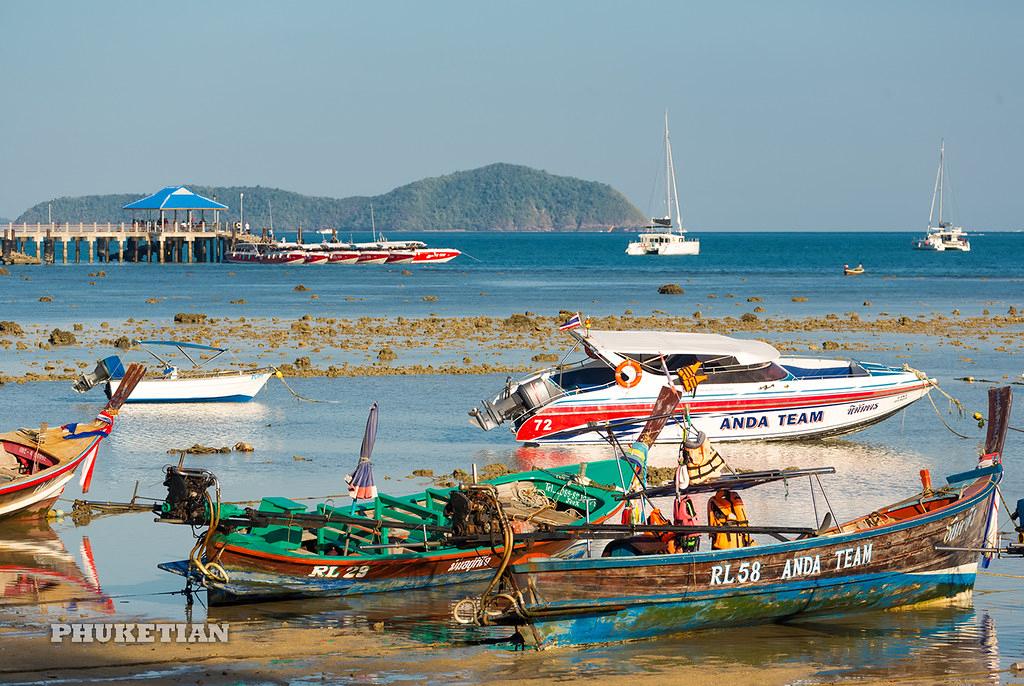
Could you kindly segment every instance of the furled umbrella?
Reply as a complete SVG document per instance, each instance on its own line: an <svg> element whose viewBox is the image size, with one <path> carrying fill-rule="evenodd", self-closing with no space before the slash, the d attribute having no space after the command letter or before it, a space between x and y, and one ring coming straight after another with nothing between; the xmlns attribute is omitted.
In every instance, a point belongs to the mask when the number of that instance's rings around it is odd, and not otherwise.
<svg viewBox="0 0 1024 686"><path fill-rule="evenodd" d="M371 455L376 439L378 423L378 406L375 401L371 406L368 417L360 450L360 457L354 472L346 477L349 495L353 498L352 512L355 512L356 502L361 499L365 500L377 497L377 489L375 485L372 470Z"/></svg>

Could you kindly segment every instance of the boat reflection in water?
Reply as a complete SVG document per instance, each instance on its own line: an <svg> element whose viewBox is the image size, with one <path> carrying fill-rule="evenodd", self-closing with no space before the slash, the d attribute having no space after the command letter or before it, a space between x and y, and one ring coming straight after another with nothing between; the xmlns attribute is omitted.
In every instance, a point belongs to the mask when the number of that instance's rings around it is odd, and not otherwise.
<svg viewBox="0 0 1024 686"><path fill-rule="evenodd" d="M38 606L43 614L60 610L110 614L115 612L113 601L103 593L99 580L89 538L82 537L79 552L81 567L57 534L45 520L28 525L4 525L0 530L0 610L24 606Z"/></svg>
<svg viewBox="0 0 1024 686"><path fill-rule="evenodd" d="M933 683L959 675L972 675L955 683L999 683L1000 658L995 622L988 613L954 605L905 611L868 613L849 621L840 618L820 621L701 631L651 640L548 653L536 676L556 679L577 668L580 660L632 666L638 672L665 667L666 655L690 664L758 667L764 665L823 665L817 676L833 680L900 677L900 683ZM429 644L438 643L459 646L499 643L510 635L510 627L478 627L458 625L450 619L450 607L465 595L466 587L445 587L390 594L214 607L209 608L207 621L259 628L286 622L298 630L324 628L358 632L371 631Z"/></svg>

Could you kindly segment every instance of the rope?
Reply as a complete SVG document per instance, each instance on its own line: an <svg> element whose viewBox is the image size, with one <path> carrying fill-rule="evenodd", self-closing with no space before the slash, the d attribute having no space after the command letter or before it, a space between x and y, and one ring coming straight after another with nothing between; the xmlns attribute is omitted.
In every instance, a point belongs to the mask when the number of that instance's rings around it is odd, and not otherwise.
<svg viewBox="0 0 1024 686"><path fill-rule="evenodd" d="M305 397L298 393L286 382L282 373L278 369L274 368L275 375L281 382L284 386L296 399L307 402L318 403L341 404L341 401L336 400L316 399Z"/></svg>
<svg viewBox="0 0 1024 686"><path fill-rule="evenodd" d="M931 397L929 393L927 396L941 423L953 434L963 439L970 439L969 436L959 433L948 424L942 416L940 411Z"/></svg>
<svg viewBox="0 0 1024 686"><path fill-rule="evenodd" d="M976 572L980 575L984 575L988 576L997 577L1017 579L1024 579L1024 575L1014 575L1010 574L998 573L983 571Z"/></svg>

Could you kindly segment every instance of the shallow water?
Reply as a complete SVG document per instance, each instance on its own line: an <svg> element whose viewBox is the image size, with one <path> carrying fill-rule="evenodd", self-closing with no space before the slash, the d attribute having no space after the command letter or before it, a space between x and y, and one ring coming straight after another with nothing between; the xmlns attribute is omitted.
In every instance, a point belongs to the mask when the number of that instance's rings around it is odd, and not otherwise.
<svg viewBox="0 0 1024 686"><path fill-rule="evenodd" d="M893 314L990 308L995 312L1024 302L1024 277L1006 255L1024 246L1024 235L979 236L970 255L938 256L904 250L881 270L893 278L851 281L835 277L833 261L874 263L824 236L797 234L780 247L768 235L703 236L705 256L681 266L641 265L609 253L625 236L478 236L450 234L431 241L455 245L484 260L416 270L410 278L382 269L314 268L288 272L239 267L187 266L101 265L108 275L98 287L82 287L85 265L14 271L0 292L0 319L63 322L150 317L194 309L217 315L295 316L318 306L332 315L505 314L513 310L615 312L652 306L689 313L702 293L747 295L756 294L797 315L862 307L865 298ZM177 459L166 451L198 443L219 446L246 440L257 448L252 454L188 456L187 464L212 469L221 480L224 500L251 500L264 495L331 496L345 503L343 478L354 466L369 403L381 402L380 432L372 463L380 490L399 494L421 490L429 481L409 476L414 468L443 473L499 461L518 469L607 457L607 449L518 448L504 429L483 433L468 424L466 410L501 387L504 376L423 376L288 380L300 394L334 403L299 403L274 379L254 403L192 406L128 406L102 450L89 499L126 501L137 484L140 495L162 498L162 466ZM1001 560L979 577L973 605L695 634L634 644L554 652L544 662L544 678L631 674L674 663L758 665L765 662L820 665L821 680L987 672L1024 659L1024 562ZM189 528L154 523L150 513L97 518L81 527L69 517L26 533L0 528L0 555L16 569L4 570L0 620L8 627L33 634L50 622L71 617L185 619L187 612L180 578L157 570L156 563L185 558L193 540ZM932 394L945 420L971 439L958 439L943 428L927 399L881 424L849 437L819 443L727 445L722 451L736 468L835 465L838 474L823 479L838 518L849 518L902 498L918 486L918 469L929 468L935 478L972 467L985 434L972 422L948 414L945 399ZM300 625L363 629L383 620L387 633L423 642L444 642L453 656L476 653L481 634L456 627L446 618L450 600L468 594L464 588L386 596L215 608L208 619L249 626ZM994 342L971 341L970 362L935 338L829 334L828 338L878 347L855 355L867 361L908 362L932 374L971 411L986 409L986 385L956 382L955 377L1018 378L1021 360L993 350ZM5 428L91 418L102 403L100 395L77 396L63 382L0 386ZM763 523L810 525L815 518L804 484L770 486L746 498L750 513ZM1009 500L1024 496L1021 433L1010 432L1003 490ZM684 299L651 300L652 287L669 280L693 283ZM910 237L870 233L855 237L860 245L898 247ZM331 298L296 304L290 286L300 281ZM73 304L45 307L36 301L40 292L69 293L74 284ZM518 660L510 654L494 677L521 676ZM661 446L652 455L654 464L674 465L675 451ZM152 307L141 303L152 292L167 293L168 300ZM801 241L822 244L816 259L798 249ZM198 603L189 610L195 621L206 619L208 610ZM999 677L963 677L966 683L1000 683ZM812 293L810 303L790 304L789 295ZM763 255L790 251L765 268ZM243 295L250 303L241 309L226 302ZM1020 400L1011 423L1024 427ZM424 292L440 294L438 303L422 303ZM10 365L15 354L3 351L0 366ZM466 675L455 672L445 679L460 684ZM64 497L79 497L76 479ZM714 308L736 307L721 297ZM345 294L368 298L348 303ZM732 241L728 256L717 252Z"/></svg>

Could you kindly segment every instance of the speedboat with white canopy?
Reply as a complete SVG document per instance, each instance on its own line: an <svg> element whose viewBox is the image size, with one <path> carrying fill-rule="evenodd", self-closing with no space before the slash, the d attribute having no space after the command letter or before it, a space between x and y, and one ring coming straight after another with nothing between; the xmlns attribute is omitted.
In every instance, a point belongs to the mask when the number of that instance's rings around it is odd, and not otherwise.
<svg viewBox="0 0 1024 686"><path fill-rule="evenodd" d="M714 441L806 439L856 432L889 417L927 394L935 382L917 370L850 360L783 356L768 343L713 334L664 331L604 331L587 329L568 331L587 357L581 361L540 370L518 381L510 380L495 398L470 411L471 422L486 431L508 422L518 441L526 443L605 443L611 431L620 442L633 442L652 412L658 393L667 383L686 389L658 442L677 443L697 429Z"/></svg>
<svg viewBox="0 0 1024 686"><path fill-rule="evenodd" d="M156 360L159 366L151 376L140 382L128 399L128 403L250 402L266 384L275 369L266 367L243 371L233 370L217 371L204 368L228 350L223 348L181 341L139 340L132 343L140 346ZM124 366L120 358L115 355L100 360L93 372L84 374L73 384L73 390L84 392L103 382L108 397L116 393L124 375ZM173 347L193 365L190 369L181 370L170 355L157 354L146 345ZM206 359L197 359L202 354Z"/></svg>

